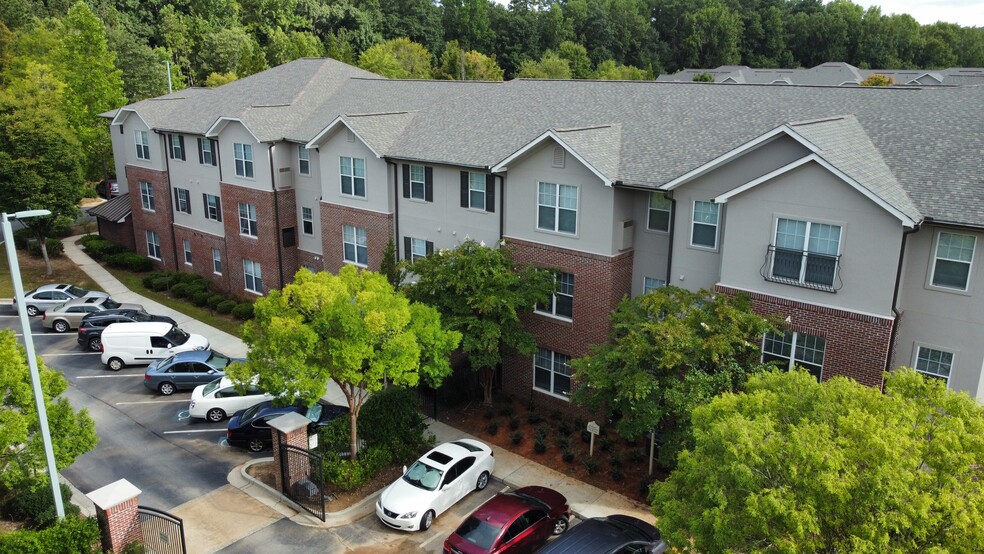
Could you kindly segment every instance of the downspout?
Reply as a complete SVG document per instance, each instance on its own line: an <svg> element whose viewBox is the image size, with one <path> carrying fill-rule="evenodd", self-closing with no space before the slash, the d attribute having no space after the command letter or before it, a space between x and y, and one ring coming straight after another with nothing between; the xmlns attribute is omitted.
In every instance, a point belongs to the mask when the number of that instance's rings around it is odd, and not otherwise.
<svg viewBox="0 0 984 554"><path fill-rule="evenodd" d="M671 278L672 274L672 264L674 237L675 225L675 219L677 214L676 207L676 201L667 191L663 191L663 196L671 202L671 215L669 225L669 234L667 260L666 287L672 284Z"/></svg>
<svg viewBox="0 0 984 554"><path fill-rule="evenodd" d="M909 230L903 232L903 236L901 244L892 302L891 307L895 320L890 334L889 351L886 361L885 372L891 371L892 354L895 350L895 344L898 326L901 315L897 308L897 303L899 295L904 259L904 255L907 243L908 236L920 230L921 222Z"/></svg>
<svg viewBox="0 0 984 554"><path fill-rule="evenodd" d="M399 165L395 162L388 158L384 158L387 164L393 168L394 198L394 214L393 223L395 259L394 262L398 262L400 259L399 251L400 247L399 230L399 205L401 196L400 192L398 179L399 175Z"/></svg>
<svg viewBox="0 0 984 554"><path fill-rule="evenodd" d="M167 179L167 183L168 201L170 205L174 198L169 165L169 160L171 152L166 136L165 137L165 153L163 157L165 164ZM169 227L172 245L172 250L175 272L179 271L179 268L176 243L176 239L173 216L174 207L173 204L170 215L171 219ZM165 135L158 130L154 132L160 136Z"/></svg>
<svg viewBox="0 0 984 554"><path fill-rule="evenodd" d="M216 137L213 155L215 159L216 166L219 172L219 197L221 202L223 177L222 176L222 170L221 159L219 154L220 150L218 137ZM225 228L226 222L223 218L222 226L223 230L222 251L222 260L225 260L225 265L229 266L228 245L229 241L225 239L226 232ZM231 278L230 271L231 267L223 267L222 279L225 283L226 290L230 290ZM219 212L221 217L222 208L220 204ZM208 136L204 136L205 140L210 140Z"/></svg>
<svg viewBox="0 0 984 554"><path fill-rule="evenodd" d="M500 186L499 205L499 242L501 243L504 239L504 205L505 207L504 198L505 194L504 181L504 177L500 175L494 175L495 178L499 179Z"/></svg>
<svg viewBox="0 0 984 554"><path fill-rule="evenodd" d="M276 144L271 142L268 151L268 155L270 164L271 182L271 189L273 193L275 212L275 238L278 264L279 282L279 288L283 290L284 284L283 259L281 244L281 227L279 213L279 201L276 187L274 161L273 155Z"/></svg>

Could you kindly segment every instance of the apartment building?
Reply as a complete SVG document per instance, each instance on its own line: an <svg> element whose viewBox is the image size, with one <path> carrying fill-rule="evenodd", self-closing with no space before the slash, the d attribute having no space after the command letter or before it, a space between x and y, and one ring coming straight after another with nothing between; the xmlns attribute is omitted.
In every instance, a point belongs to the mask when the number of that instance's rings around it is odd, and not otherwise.
<svg viewBox="0 0 984 554"><path fill-rule="evenodd" d="M565 403L571 386L569 362L608 337L608 317L621 298L667 285L749 295L759 313L784 316L787 332L762 338L765 358L806 367L821 380L840 374L879 387L885 370L906 364L984 399L984 280L977 251L984 226L984 135L975 114L984 113L984 87L886 88L736 85L727 88L704 83L517 80L501 83L386 80L331 59L301 59L215 89L189 89L108 112L121 191L130 205L134 241L160 268L206 274L218 288L249 298L286 284L299 267L335 272L346 263L377 270L388 241L393 240L401 258L411 260L471 238L492 245L505 239L520 261L557 271L557 293L526 318L540 346L533 357L511 356L503 366L502 389L541 403Z"/></svg>

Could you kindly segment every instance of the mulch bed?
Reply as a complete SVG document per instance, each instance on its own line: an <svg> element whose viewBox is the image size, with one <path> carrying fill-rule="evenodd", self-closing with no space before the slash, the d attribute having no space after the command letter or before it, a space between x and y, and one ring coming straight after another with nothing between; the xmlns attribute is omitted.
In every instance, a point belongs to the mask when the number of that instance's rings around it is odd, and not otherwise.
<svg viewBox="0 0 984 554"><path fill-rule="evenodd" d="M325 491L328 497L325 509L329 512L339 512L354 505L368 496L373 496L383 488L397 479L402 473L402 464L394 464L385 468L381 473L359 488L347 491L340 488L331 483L325 483ZM253 464L246 469L249 475L276 490L275 475L277 470L272 461Z"/></svg>

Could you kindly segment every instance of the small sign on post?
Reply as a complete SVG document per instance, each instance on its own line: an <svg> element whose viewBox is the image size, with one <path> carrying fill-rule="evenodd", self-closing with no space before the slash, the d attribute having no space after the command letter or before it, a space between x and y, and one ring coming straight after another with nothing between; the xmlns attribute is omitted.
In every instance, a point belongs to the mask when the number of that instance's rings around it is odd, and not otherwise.
<svg viewBox="0 0 984 554"><path fill-rule="evenodd" d="M590 434L589 457L593 455L593 450L594 440L595 436L600 433L600 427L595 421L587 422L587 430Z"/></svg>

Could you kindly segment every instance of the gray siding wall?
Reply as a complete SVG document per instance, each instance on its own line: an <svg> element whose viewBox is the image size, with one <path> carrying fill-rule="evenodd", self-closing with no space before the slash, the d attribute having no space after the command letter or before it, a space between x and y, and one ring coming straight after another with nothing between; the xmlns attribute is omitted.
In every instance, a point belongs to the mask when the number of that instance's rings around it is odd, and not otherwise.
<svg viewBox="0 0 984 554"><path fill-rule="evenodd" d="M634 230L634 259L632 283L632 296L638 296L644 292L645 277L665 280L667 276L667 269L670 233L666 232L648 230L648 224L649 204L650 192L643 191L619 190L617 195L629 197L633 207ZM663 193L656 192L660 197Z"/></svg>
<svg viewBox="0 0 984 554"><path fill-rule="evenodd" d="M171 158L168 151L169 178L172 189L172 209L175 224L192 229L218 236L224 236L223 224L206 218L202 194L219 195L219 167L199 163L198 144L198 136L184 134L185 160ZM189 201L191 205L191 214L177 211L177 203L173 201L173 188L181 188L189 190Z"/></svg>
<svg viewBox="0 0 984 554"><path fill-rule="evenodd" d="M132 131L127 136L127 129L125 125L111 125L110 130L111 143L114 157L114 169L119 187L120 194L127 193L130 189L126 175L125 167L130 161L134 153L127 150L127 141L133 141ZM120 131L121 127L123 130L122 134Z"/></svg>
<svg viewBox="0 0 984 554"><path fill-rule="evenodd" d="M309 154L310 175L302 175L299 168L298 151L304 148L301 144L291 144L290 148L293 157L292 164L293 181L296 191L296 197L297 205L296 214L298 233L298 245L301 250L321 255L322 253L320 214L319 202L321 201L322 191L321 159L317 150L312 149ZM313 220L313 235L307 235L303 233L302 210L303 206L311 209Z"/></svg>
<svg viewBox="0 0 984 554"><path fill-rule="evenodd" d="M271 145L257 143L250 132L241 124L237 122L230 122L222 130L218 138L222 176L224 182L254 189L267 191L271 189L270 176L270 162L268 149ZM236 176L234 145L238 143L252 145L253 155L253 178Z"/></svg>
<svg viewBox="0 0 984 554"><path fill-rule="evenodd" d="M125 158L127 164L162 171L166 169L164 157L166 154L165 141L163 136L148 128L138 116L131 114L124 120L124 132L122 136L126 152ZM150 152L150 160L138 159L136 154L135 130L142 130L147 132Z"/></svg>
<svg viewBox="0 0 984 554"><path fill-rule="evenodd" d="M312 158L318 157L321 170L320 175L322 187L322 199L326 202L382 213L391 213L393 209L391 173L385 161L376 157L366 145L357 139L352 142L347 141L348 130L342 128L321 142L320 152L312 152ZM364 159L366 166L366 198L341 195L340 162L341 156Z"/></svg>

